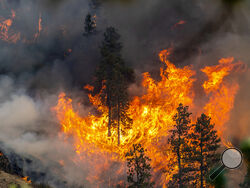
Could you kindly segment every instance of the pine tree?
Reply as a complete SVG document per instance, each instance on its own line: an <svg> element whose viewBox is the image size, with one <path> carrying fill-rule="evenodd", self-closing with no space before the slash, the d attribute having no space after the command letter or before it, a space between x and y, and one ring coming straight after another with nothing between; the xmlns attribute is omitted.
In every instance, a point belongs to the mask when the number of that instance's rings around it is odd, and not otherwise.
<svg viewBox="0 0 250 188"><path fill-rule="evenodd" d="M196 188L198 185L202 188L206 186L206 176L213 165L214 164L219 161L219 156L216 152L216 150L220 147L219 142L220 144L220 139L217 134L217 132L214 128L214 124L211 123L211 118L205 115L206 114L201 114L201 116L197 118L197 122L193 126L193 130L191 134L190 133L190 137L192 148L190 152L191 156L189 161L193 163L191 164L195 164L199 165L193 169L194 173Z"/></svg>
<svg viewBox="0 0 250 188"><path fill-rule="evenodd" d="M151 159L145 155L145 151L141 144L134 144L132 150L126 154L127 160L127 165L128 169L127 174L127 180L130 185L129 184L129 188L148 188L153 187L154 184L155 183L150 181L151 177L152 176L150 172L151 168L150 163Z"/></svg>
<svg viewBox="0 0 250 188"><path fill-rule="evenodd" d="M115 84L114 82L115 85L113 90L115 98L115 104L116 106L113 111L117 124L118 146L120 143L120 137L121 133L125 134L126 133L126 129L130 128L132 124L132 120L127 112L127 111L129 107L129 96L127 91L128 87L129 84L131 80L126 79L129 78L133 78L133 74L132 70L128 68L121 61L115 68L114 76Z"/></svg>
<svg viewBox="0 0 250 188"><path fill-rule="evenodd" d="M111 136L111 126L117 126L118 144L120 144L121 123L124 130L131 125L132 121L127 113L128 106L129 100L127 89L129 84L134 81L134 75L133 70L125 66L125 64L121 56L122 45L120 41L120 36L117 32L113 27L109 27L104 34L104 40L102 44L101 49L102 60L98 69L96 73L95 90L96 93L102 92L100 96L103 104L108 107L108 136Z"/></svg>
<svg viewBox="0 0 250 188"><path fill-rule="evenodd" d="M189 150L188 142L190 117L191 113L188 112L188 106L184 106L180 103L178 109L177 107L177 112L173 119L175 123L174 127L170 132L171 135L168 141L171 150L176 156L178 167L178 174L174 174L172 180L169 185L171 188L171 186L176 187L176 183L177 184L179 188L183 188L189 181L187 174L190 168L186 163L188 159L187 154L186 154Z"/></svg>
<svg viewBox="0 0 250 188"><path fill-rule="evenodd" d="M84 31L84 35L86 35L86 36L96 32L96 22L95 17L94 17L89 13L88 13L85 18Z"/></svg>

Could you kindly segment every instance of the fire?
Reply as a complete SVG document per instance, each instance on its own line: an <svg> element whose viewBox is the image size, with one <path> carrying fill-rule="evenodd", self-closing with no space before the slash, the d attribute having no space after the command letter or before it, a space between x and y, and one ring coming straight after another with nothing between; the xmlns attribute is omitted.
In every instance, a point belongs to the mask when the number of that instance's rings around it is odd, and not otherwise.
<svg viewBox="0 0 250 188"><path fill-rule="evenodd" d="M220 135L222 132L225 128L223 125L230 119L230 112L234 106L234 102L235 96L239 88L239 84L235 81L227 82L223 82L224 77L228 75L233 71L237 72L246 70L246 65L241 62L234 62L234 57L228 58L223 58L219 61L219 65L214 66L210 67L206 67L200 71L204 72L208 76L208 80L204 82L203 87L207 95L210 96L209 101L204 108L204 112L211 117L213 122L216 126ZM224 140L224 144L231 146L229 145L231 144Z"/></svg>
<svg viewBox="0 0 250 188"><path fill-rule="evenodd" d="M186 24L186 21L182 20L181 20L175 24L170 28L173 29L174 29L178 26Z"/></svg>
<svg viewBox="0 0 250 188"><path fill-rule="evenodd" d="M40 36L42 29L42 18L41 13L40 13L38 21L38 30L36 34L35 32L34 39L35 40Z"/></svg>
<svg viewBox="0 0 250 188"><path fill-rule="evenodd" d="M16 14L14 10L11 10L11 18L7 19L6 19L2 17L0 17L0 39L6 41L6 42L15 43L20 39L20 34L19 32L17 33L12 32L14 31L10 31L10 27L11 27L16 16Z"/></svg>
<svg viewBox="0 0 250 188"><path fill-rule="evenodd" d="M32 184L31 180L27 180L30 178L26 176L26 177L21 178L25 181L25 182L30 184L31 182Z"/></svg>
<svg viewBox="0 0 250 188"><path fill-rule="evenodd" d="M11 10L11 17L8 19L6 19L0 16L0 39L9 43L17 43L21 38L21 34L20 32L16 32L11 29L11 28L16 17L16 12L13 10ZM27 43L32 43L36 41L39 37L40 36L43 29L42 22L42 17L41 13L40 13L38 21L38 26L37 31L33 36L32 40L26 39L27 38L22 38L22 42Z"/></svg>
<svg viewBox="0 0 250 188"><path fill-rule="evenodd" d="M160 68L160 74L161 80L157 81L152 78L148 72L143 74L142 87L146 90L145 94L141 96L137 96L131 101L128 113L133 120L133 126L121 135L121 144L117 146L117 130L113 127L111 131L111 137L107 137L108 133L107 125L108 123L108 111L106 107L101 105L100 95L93 96L89 93L89 98L94 107L99 111L101 115L90 114L86 117L81 117L73 108L72 99L68 98L64 92L59 95L58 104L53 108L62 127L62 132L67 136L73 136L75 151L81 157L86 155L98 154L105 157L109 156L110 160L123 162L125 159L125 153L128 152L132 145L137 143L141 143L147 151L147 155L152 159L151 164L153 168L155 176L160 185L164 186L171 179L171 172L176 171L175 167L169 166L174 159L172 155L168 150L166 142L169 134L169 130L172 129L173 122L172 118L176 112L176 109L180 103L190 106L191 112L194 108L195 92L193 86L195 82L195 72L190 65L179 69L166 58L170 55L170 50L162 50L159 55L160 60L166 65L166 68ZM237 71L244 65L239 62L234 63L233 57L219 60L219 65L203 68L201 71L207 75L208 80L204 82L203 87L208 99L207 104L199 109L197 113L204 112L211 116L220 132L223 126L230 119L230 111L233 106L235 96L239 87L237 83L228 83L224 78L232 72ZM88 85L85 88L91 91L93 87Z"/></svg>

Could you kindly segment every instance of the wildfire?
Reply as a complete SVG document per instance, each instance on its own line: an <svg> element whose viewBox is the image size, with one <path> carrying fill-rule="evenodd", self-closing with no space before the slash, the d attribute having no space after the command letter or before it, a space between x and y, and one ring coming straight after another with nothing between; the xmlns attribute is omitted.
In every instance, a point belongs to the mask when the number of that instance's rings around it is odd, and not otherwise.
<svg viewBox="0 0 250 188"><path fill-rule="evenodd" d="M235 72L244 71L247 67L241 62L234 62L234 57L228 58L223 58L219 61L219 65L214 66L210 67L206 67L200 71L204 72L208 76L208 80L204 82L203 87L207 95L210 96L209 101L204 108L205 113L211 117L217 128L219 134L222 134L222 131L226 128L223 126L230 118L230 112L234 105L235 96L239 88L239 84L235 81L231 81L231 83L223 82L224 77L230 74L230 72L235 71ZM223 141L225 145L231 145L227 141Z"/></svg>
<svg viewBox="0 0 250 188"><path fill-rule="evenodd" d="M31 180L27 180L30 178L26 176L26 177L21 178L25 181L25 182L30 184L31 182L32 184Z"/></svg>
<svg viewBox="0 0 250 188"><path fill-rule="evenodd" d="M74 111L72 104L72 99L66 97L65 93L60 94L57 106L53 108L59 121L62 126L62 132L67 136L73 136L75 143L75 151L81 156L86 153L89 155L96 153L103 156L108 156L113 160L121 162L125 160L125 153L128 152L132 145L137 143L141 143L147 151L147 155L152 159L151 164L155 173L161 176L159 181L162 186L169 181L171 176L168 164L173 160L172 154L168 151L168 147L166 141L173 124L172 118L176 112L176 109L180 103L190 106L191 113L194 107L195 92L193 88L195 80L195 72L190 65L182 68L178 68L167 59L170 52L164 49L159 55L160 60L166 65L166 69L162 68L160 70L161 81L157 81L152 78L148 72L144 73L142 84L146 91L144 95L134 97L130 104L128 112L133 120L133 126L121 134L121 144L117 146L117 130L113 127L111 130L111 137L107 137L108 133L107 125L108 123L108 111L106 107L101 105L100 95L93 96L89 94L90 101L102 115L89 114L87 117L81 117L78 113ZM240 70L244 64L239 62L234 63L233 57L219 60L219 65L203 68L201 71L207 75L208 80L204 82L203 87L208 99L207 104L199 109L197 113L204 112L211 116L219 132L222 128L229 119L230 115L230 111L233 107L235 96L239 87L237 83L233 83L227 82L224 78L232 72ZM86 86L87 89L93 90L93 86Z"/></svg>
<svg viewBox="0 0 250 188"><path fill-rule="evenodd" d="M21 34L20 32L16 32L11 29L11 27L13 24L14 20L16 17L16 12L13 10L11 10L11 17L8 19L6 19L0 16L0 39L9 43L15 43L21 39ZM40 36L43 29L42 22L42 17L41 13L40 13L38 21L38 26L37 31L33 36L32 40L29 40L25 38L22 38L22 42L27 43L32 43L36 41L39 37Z"/></svg>
<svg viewBox="0 0 250 188"><path fill-rule="evenodd" d="M35 40L40 36L42 29L42 18L41 13L40 13L38 21L38 30L36 34L35 32L34 39Z"/></svg>
<svg viewBox="0 0 250 188"><path fill-rule="evenodd" d="M186 23L186 21L182 20L181 20L175 24L171 27L172 30L181 25L187 24Z"/></svg>
<svg viewBox="0 0 250 188"><path fill-rule="evenodd" d="M14 10L11 10L11 18L7 19L6 19L2 17L0 17L0 39L6 41L6 42L15 43L20 39L20 33L18 32L19 33L15 33L12 31L10 31L10 27L12 26L13 22L14 18L15 20L16 15Z"/></svg>

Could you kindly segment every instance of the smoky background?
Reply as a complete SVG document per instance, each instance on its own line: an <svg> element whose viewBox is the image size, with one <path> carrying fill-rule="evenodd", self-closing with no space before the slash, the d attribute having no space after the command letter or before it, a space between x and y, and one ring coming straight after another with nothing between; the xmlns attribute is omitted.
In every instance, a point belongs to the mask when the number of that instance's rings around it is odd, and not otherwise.
<svg viewBox="0 0 250 188"><path fill-rule="evenodd" d="M154 79L159 79L159 68L164 65L158 60L158 53L163 49L172 48L173 50L170 60L177 66L191 65L196 71L208 65L215 65L220 58L232 56L249 66L250 32L250 1L239 0L232 4L226 1L210 0L142 0L100 1L100 5L93 7L93 2L85 0L33 0L0 0L0 17L9 18L13 9L17 14L10 29L14 32L20 32L21 38L16 44L0 41L0 139L3 150L24 169L24 173L42 182L47 182L57 187L66 187L77 182L88 187L94 186L86 178L90 172L95 175L96 171L90 168L92 161L102 164L104 159L97 155L94 160L90 158L79 164L73 160L76 156L70 140L66 143L59 137L60 127L51 108L56 105L58 94L63 91L74 98L76 104L81 103L80 111L83 116L94 110L87 101L87 95L82 88L88 83L92 82L94 72L100 60L99 48L106 27L113 26L120 32L123 45L123 56L127 64L135 70L137 81L128 89L132 95L141 95L144 90L140 87L141 73L149 71ZM241 140L249 136L249 87L250 79L249 68L248 70L240 75L234 75L227 79L236 80L240 86L225 134L237 146ZM88 12L97 16L97 34L89 37L84 37L84 18ZM37 31L39 15L42 19L42 30L37 40L33 41L34 35ZM202 73L198 73L200 82L206 78ZM241 180L237 177L231 182L236 184ZM63 166L59 164L58 160L67 161ZM15 154L26 159L16 159ZM176 24L183 19L184 24ZM108 181L104 181L103 186L107 186ZM203 97L201 93L196 96ZM103 179L107 178L103 173ZM196 101L198 106L200 101ZM113 164L115 169L117 164Z"/></svg>

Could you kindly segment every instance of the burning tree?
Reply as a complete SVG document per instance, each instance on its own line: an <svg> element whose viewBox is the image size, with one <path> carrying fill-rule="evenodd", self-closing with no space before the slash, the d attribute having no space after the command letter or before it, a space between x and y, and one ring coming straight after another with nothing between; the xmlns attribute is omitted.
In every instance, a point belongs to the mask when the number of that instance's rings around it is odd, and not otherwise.
<svg viewBox="0 0 250 188"><path fill-rule="evenodd" d="M151 174L150 172L151 168L150 163L151 159L145 155L145 151L141 144L134 144L132 150L126 154L127 160L127 166L128 168L127 175L128 173L127 180L130 185L129 184L129 188L146 188L153 187L154 183L155 182L150 182Z"/></svg>
<svg viewBox="0 0 250 188"><path fill-rule="evenodd" d="M176 124L174 125L174 129L170 130L171 135L168 141L170 145L171 151L176 155L178 166L178 173L173 175L173 178L171 182L170 181L170 186L173 186L173 184L178 184L180 188L181 188L190 181L188 176L187 175L187 174L189 170L189 166L186 165L188 160L187 154L190 150L188 145L189 133L188 133L190 129L189 125L190 121L190 117L191 113L188 112L188 106L184 106L180 103L178 109L177 107L177 112L173 119Z"/></svg>
<svg viewBox="0 0 250 188"><path fill-rule="evenodd" d="M114 46L120 46L119 40L109 39L109 43L105 42L109 38L106 31L104 41L101 49L102 54L102 60L96 75L96 83L95 87L87 86L90 91L96 90L89 97L90 101L101 115L96 115L91 113L85 117L81 117L73 108L72 103L72 99L68 98L64 92L59 95L58 104L54 107L57 117L60 122L62 128L62 132L66 135L71 135L75 138L74 147L77 153L82 156L86 152L93 156L94 151L98 151L98 154L104 157L106 152L112 154L112 160L124 160L125 155L134 143L138 143L143 142L144 147L149 149L147 154L152 160L151 164L154 169L154 177L159 173L162 181L157 181L157 186L166 185L171 179L173 183L178 183L178 175L177 150L179 154L181 172L182 174L181 179L183 186L188 183L193 176L188 176L193 172L187 172L193 164L187 160L192 148L188 148L187 143L191 142L190 138L189 117L190 113L187 112L187 108L180 104L175 120L174 127L168 126L173 124L172 118L176 113L176 109L179 105L176 101L187 104L189 106L193 107L194 96L193 85L195 72L188 65L182 68L178 68L166 58L170 55L168 50L164 50L160 52L159 57L166 66L166 69L160 68L161 81L157 81L152 78L149 73L143 73L143 79L142 86L146 91L144 95L135 97L129 104L129 108L126 112L133 121L133 127L123 135L120 146L116 146L117 138L117 131L113 129L109 130L114 138L110 139L107 135L107 127L115 124L116 120L115 112L116 106L110 103L110 112L107 101L108 95L113 102L118 101L114 94L115 83L113 79L117 80L115 71L118 63L112 59L121 59L119 55L121 50ZM234 58L224 58L220 60L218 65L210 66L200 69L209 77L202 86L209 101L194 113L199 113L203 111L211 117L211 122L215 123L219 136L222 131L226 122L229 120L229 114L233 106L232 104L239 85L234 82L225 82L224 77L235 71L239 71L244 64L240 62L234 62ZM169 145L162 146L162 142L157 142L162 138L169 138ZM173 172L166 163L172 165L174 162ZM123 77L128 79L128 75ZM97 91L99 94L93 95ZM166 151L170 147L170 152ZM168 131L173 128L172 132Z"/></svg>
<svg viewBox="0 0 250 188"><path fill-rule="evenodd" d="M84 35L88 35L94 33L96 30L96 23L95 16L93 16L89 13L88 13L85 18Z"/></svg>
<svg viewBox="0 0 250 188"><path fill-rule="evenodd" d="M104 34L104 40L101 47L101 51L102 59L100 64L96 73L95 92L100 93L102 104L108 107L108 136L111 137L111 126L117 126L118 132L118 144L120 144L120 124L122 123L124 129L130 126L132 120L128 117L127 111L129 104L129 99L128 95L127 90L129 84L134 81L134 75L133 70L125 66L124 61L121 56L122 45L119 40L120 40L120 36L117 32L115 28L109 26Z"/></svg>
<svg viewBox="0 0 250 188"><path fill-rule="evenodd" d="M205 187L205 184L206 176L213 165L215 163L219 161L219 157L216 153L216 150L220 147L219 142L220 144L220 139L217 134L217 132L214 128L214 124L211 123L211 118L207 116L203 113L201 116L197 118L197 122L193 126L193 130L190 136L192 149L190 153L191 153L192 156L191 156L190 160L193 164L198 163L198 167L194 167L195 177L195 182L196 186L200 185L201 188Z"/></svg>

